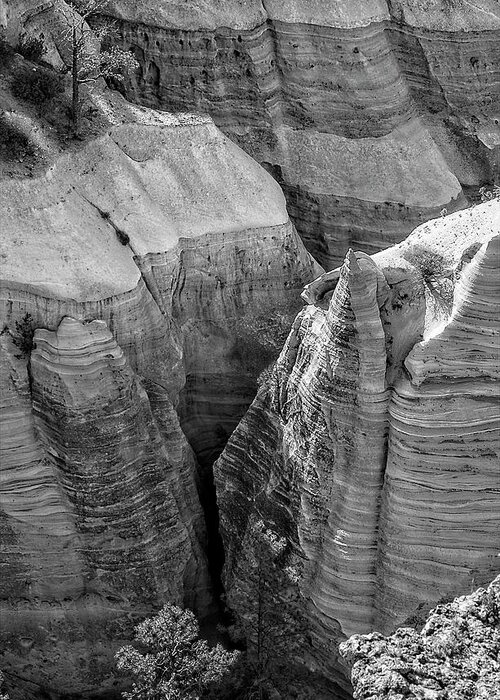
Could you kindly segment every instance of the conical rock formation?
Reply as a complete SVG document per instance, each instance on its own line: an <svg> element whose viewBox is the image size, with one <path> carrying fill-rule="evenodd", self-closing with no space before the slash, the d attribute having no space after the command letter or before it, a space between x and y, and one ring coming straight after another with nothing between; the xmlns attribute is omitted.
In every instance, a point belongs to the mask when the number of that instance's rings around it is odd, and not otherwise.
<svg viewBox="0 0 500 700"><path fill-rule="evenodd" d="M337 682L342 665L336 646L346 636L375 629L390 632L421 605L462 592L477 582L489 581L499 569L498 387L499 331L498 327L500 202L496 200L420 227L402 244L372 257L349 252L341 269L324 275L308 287L307 294L317 301L298 316L273 373L236 430L215 467L222 530L227 556L224 574L229 596L242 560L253 555L241 547L251 523L262 519L268 528L287 540L289 549L302 564L298 589L309 620L310 644L303 647L302 659Z"/></svg>

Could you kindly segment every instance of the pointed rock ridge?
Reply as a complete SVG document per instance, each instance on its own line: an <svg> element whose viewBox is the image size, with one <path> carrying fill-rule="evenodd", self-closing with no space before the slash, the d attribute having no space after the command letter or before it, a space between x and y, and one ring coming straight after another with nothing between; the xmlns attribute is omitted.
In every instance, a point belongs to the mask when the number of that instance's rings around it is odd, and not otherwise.
<svg viewBox="0 0 500 700"><path fill-rule="evenodd" d="M285 538L303 560L303 572L299 583L313 644L303 655L334 681L343 667L334 644L351 631L392 630L423 604L470 588L472 582L489 581L499 569L498 534L498 394L493 378L497 376L495 301L498 306L497 239L500 201L492 201L420 226L405 242L371 257L349 252L341 269L318 279L317 291L328 295L298 315L274 371L231 438L215 468L222 530L227 556L224 576L229 593L245 551L241 544L252 517L256 515ZM454 308L436 297L455 288Z"/></svg>
<svg viewBox="0 0 500 700"><path fill-rule="evenodd" d="M135 611L151 612L167 600L192 607L201 617L211 612L211 595L205 553L205 527L195 484L195 462L165 389L156 384L155 408L103 320L83 323L66 316L55 332L37 328L30 362L33 417L30 412L27 386L13 402L7 395L7 429L20 420L25 434L23 441L11 438L8 444L7 480L2 479L4 520L10 528L10 576L4 584L15 593L2 604L2 627L7 640L16 634L32 637L40 634L38 625L49 631L25 658L31 659L34 676L26 676L36 682L40 655L51 663L50 685L62 693L79 692L88 687L88 676L98 659L102 669L113 666L112 655L123 639L130 638ZM14 642L8 642L1 667L8 669L21 663ZM33 621L23 614L23 605L29 614L36 605L37 615ZM11 386L22 385L11 369ZM116 625L120 632L109 637L110 626ZM98 670L99 682L112 681ZM76 606L84 612L75 618ZM61 623L68 634L60 634Z"/></svg>
<svg viewBox="0 0 500 700"><path fill-rule="evenodd" d="M2 577L2 597L25 599L36 596L40 599L77 597L83 588L82 562L74 545L78 539L73 512L68 499L60 487L54 466L43 450L34 423L27 365L7 334L0 336L0 378L2 389L0 393L0 457L1 471L0 512L2 523L2 559L4 567Z"/></svg>
<svg viewBox="0 0 500 700"><path fill-rule="evenodd" d="M31 358L32 371L37 383L44 386L43 400L59 404L69 411L79 412L100 407L103 399L110 403L116 400L123 394L124 384L128 382L133 373L126 366L126 359L121 348L117 344L104 321L97 320L84 324L77 320L69 317L63 317L56 332L41 329L37 329L34 341L36 345ZM57 378L49 398L47 394L51 386L50 377ZM116 378L123 374L123 381L117 383Z"/></svg>
<svg viewBox="0 0 500 700"><path fill-rule="evenodd" d="M399 697L425 698L431 700L445 697L461 699L472 698L480 699L497 698L500 685L500 638L498 631L500 620L500 576L486 588L481 588L468 595L457 598L450 602L443 602L431 612L427 620L418 619L417 624L425 623L421 632L409 627L401 628L388 638L378 633L354 636L341 645L340 650L352 668L352 677L355 700L394 700Z"/></svg>
<svg viewBox="0 0 500 700"><path fill-rule="evenodd" d="M385 465L388 393L385 382L386 362L385 339L377 302L378 273L375 263L368 259L359 259L349 250L327 313L322 331L323 341L298 385L298 395L304 416L291 422L304 422L311 437L302 456L310 482L304 481L306 492L311 491L311 505L304 517L301 535L307 556L313 562L308 593L320 614L325 617L333 617L332 612L346 634L365 626L370 615L374 593L378 511L377 502ZM318 519L326 519L320 544L313 533L317 532ZM329 444L332 456L326 461L322 457ZM346 604L348 587L351 594L351 603ZM318 422L322 429L322 436L317 436ZM305 545L310 541L311 550Z"/></svg>
<svg viewBox="0 0 500 700"><path fill-rule="evenodd" d="M42 440L51 453L60 471L60 480L76 511L84 542L82 551L91 569L101 571L97 578L134 599L138 594L137 588L151 600L184 599L183 580L186 570L202 561L199 537L201 518L192 472L190 487L185 492L185 471L193 467L193 462L173 464L153 415L147 394L134 374L104 321L95 320L87 324L65 317L55 332L38 329L34 337L35 346L31 358L33 409ZM201 613L207 609L206 591L192 591L194 601L200 596ZM131 539L132 518L142 521L141 532ZM122 561L123 570L117 575L115 569L117 561ZM206 578L200 575L200 585L207 584Z"/></svg>
<svg viewBox="0 0 500 700"><path fill-rule="evenodd" d="M248 523L248 514L255 509L261 516L283 528L282 534L293 532L293 539L304 560L304 574L300 591L308 602L314 651L310 653L327 666L335 649L327 641L366 627L371 619L375 593L378 526L378 502L385 466L388 391L385 382L386 356L384 334L377 301L378 285L384 284L373 260L358 258L349 250L327 312L310 306L299 316L279 359L271 383L260 392L251 408L233 435L215 467L222 532L226 550L225 580L229 596L238 558L247 555L240 549ZM250 447L244 470L236 467ZM251 436L261 434L258 444Z"/></svg>
<svg viewBox="0 0 500 700"><path fill-rule="evenodd" d="M445 326L414 346L405 362L409 378L396 383L390 406L390 437L381 517L380 576L380 595L377 600L378 626L385 630L393 629L395 620L401 620L408 609L423 600L435 600L488 580L498 571L498 534L500 527L498 496L498 433L500 426L498 382L500 371L500 325L498 317L500 294L499 234L491 232L482 246L462 269L455 290L453 311Z"/></svg>

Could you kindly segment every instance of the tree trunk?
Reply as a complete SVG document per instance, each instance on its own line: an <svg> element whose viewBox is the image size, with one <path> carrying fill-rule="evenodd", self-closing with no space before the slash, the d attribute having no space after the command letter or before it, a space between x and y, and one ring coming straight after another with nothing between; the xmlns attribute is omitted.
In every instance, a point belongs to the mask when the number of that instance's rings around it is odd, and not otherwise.
<svg viewBox="0 0 500 700"><path fill-rule="evenodd" d="M73 26L72 33L72 110L73 132L75 139L79 136L80 122L79 99L78 65L78 43L76 26Z"/></svg>

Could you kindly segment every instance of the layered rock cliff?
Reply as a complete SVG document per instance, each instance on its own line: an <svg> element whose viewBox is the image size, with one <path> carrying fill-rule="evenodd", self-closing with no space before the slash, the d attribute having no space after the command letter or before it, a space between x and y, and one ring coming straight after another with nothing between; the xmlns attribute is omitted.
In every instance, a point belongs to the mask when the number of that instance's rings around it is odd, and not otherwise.
<svg viewBox="0 0 500 700"><path fill-rule="evenodd" d="M1 596L2 671L21 677L26 698L33 682L50 693L92 693L99 688L111 698L115 681L112 653L130 633L134 623L167 600L191 606L201 618L213 611L213 590L207 563L206 525L198 491L211 452L221 446L255 394L257 376L276 355L300 303L300 288L321 271L304 248L287 215L283 194L269 175L217 130L210 118L191 115L171 116L133 107L105 93L97 93L94 102L109 121L106 132L56 157L48 170L36 177L0 181L0 200L3 227L1 304L2 344L2 518L3 568ZM23 321L35 331L31 357L18 348L27 331Z"/></svg>
<svg viewBox="0 0 500 700"><path fill-rule="evenodd" d="M402 697L425 698L429 700L477 700L497 697L500 686L500 636L498 630L500 619L500 578L498 577L485 589L480 589L469 595L458 598L450 603L438 606L430 615L420 633L411 628L398 629L395 634L387 638L378 633L363 636L355 635L341 645L341 650L351 665L355 700L397 700Z"/></svg>
<svg viewBox="0 0 500 700"><path fill-rule="evenodd" d="M426 2L422 0L314 2L261 0L218 2L132 2L111 0L106 11L117 19L121 45L133 49L141 67L125 88L135 101L169 110L196 110L210 113L225 133L267 168L283 187L291 216L307 247L326 268L338 266L349 246L372 253L402 240L418 223L435 217L444 206L450 211L466 206L462 188L473 190L499 179L499 53L500 11L496 0Z"/></svg>
<svg viewBox="0 0 500 700"><path fill-rule="evenodd" d="M114 686L112 653L120 639L128 637L134 618L166 599L188 604L201 612L210 610L211 596L205 551L205 527L195 484L194 458L181 429L165 388L154 397L154 405L103 320L84 323L65 316L56 331L36 330L28 376L26 364L5 334L2 339L2 489L1 496L3 564L2 589L2 664L5 672L59 693L84 692L96 688L109 692Z"/></svg>
<svg viewBox="0 0 500 700"><path fill-rule="evenodd" d="M472 583L488 582L499 569L498 414L499 330L497 314L499 292L500 201L495 201L424 224L399 245L371 257L350 251L341 269L325 274L305 289L311 303L298 316L272 373L214 467L226 557L224 578L230 603L232 590L238 588L238 572L255 556L246 545L253 522L261 520L288 543L290 555L302 563L297 589L308 616L310 642L303 647L302 658L334 680L342 666L336 644L347 636L375 629L389 633L423 603L469 590Z"/></svg>

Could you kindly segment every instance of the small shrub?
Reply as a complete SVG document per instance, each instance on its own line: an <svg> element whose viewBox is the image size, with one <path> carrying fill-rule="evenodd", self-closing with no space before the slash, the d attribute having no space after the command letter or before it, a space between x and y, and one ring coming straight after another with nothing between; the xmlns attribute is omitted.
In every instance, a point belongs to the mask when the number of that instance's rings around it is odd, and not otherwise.
<svg viewBox="0 0 500 700"><path fill-rule="evenodd" d="M134 640L141 649L129 645L121 648L115 655L118 670L133 677L132 691L122 693L122 697L128 700L149 700L153 698L170 698L174 700L199 700L200 696L207 697L209 691L224 682L225 677L230 675L239 657L239 653L227 651L219 644L211 647L205 640L201 639L198 622L192 612L168 603L153 617L145 620L136 627ZM220 698L220 693L214 696Z"/></svg>
<svg viewBox="0 0 500 700"><path fill-rule="evenodd" d="M4 67L8 67L11 63L14 56L14 50L6 40L4 32L0 32L0 68Z"/></svg>
<svg viewBox="0 0 500 700"><path fill-rule="evenodd" d="M16 47L16 51L28 60L35 62L39 62L46 51L44 44L43 38L39 37L32 37L22 34Z"/></svg>
<svg viewBox="0 0 500 700"><path fill-rule="evenodd" d="M13 339L14 344L20 349L23 356L29 356L33 348L34 325L34 321L30 313L26 313L24 317L20 321L16 321L15 326L16 330Z"/></svg>
<svg viewBox="0 0 500 700"><path fill-rule="evenodd" d="M121 244L125 246L129 244L130 240L130 239L127 233L119 229L115 229L117 237Z"/></svg>
<svg viewBox="0 0 500 700"><path fill-rule="evenodd" d="M405 254L406 259L419 270L425 283L431 291L435 297L439 297L446 305L450 305L453 300L453 285L451 281L452 273L447 267L445 258L436 252L417 245L410 251Z"/></svg>
<svg viewBox="0 0 500 700"><path fill-rule="evenodd" d="M23 69L16 72L11 83L11 89L14 96L21 100L25 101L37 106L42 104L53 98L59 93L63 91L62 81L60 76L47 70L39 69L31 70Z"/></svg>
<svg viewBox="0 0 500 700"><path fill-rule="evenodd" d="M9 161L18 159L21 157L31 156L35 154L35 147L28 137L18 128L8 121L5 116L0 115L0 158Z"/></svg>

